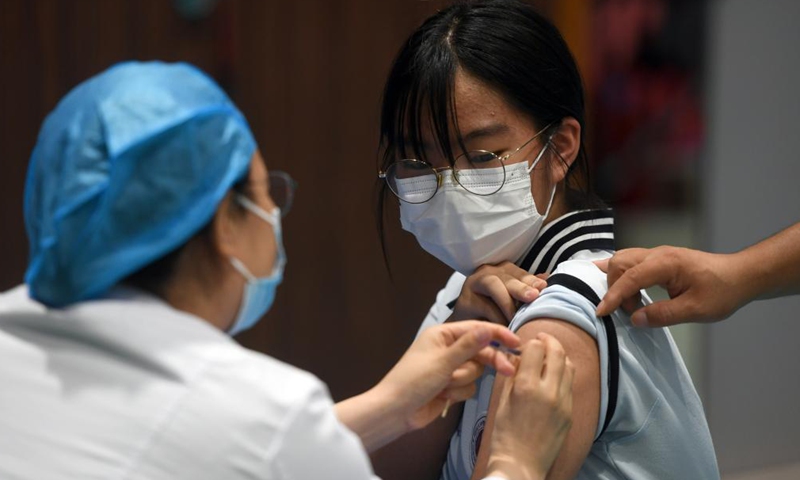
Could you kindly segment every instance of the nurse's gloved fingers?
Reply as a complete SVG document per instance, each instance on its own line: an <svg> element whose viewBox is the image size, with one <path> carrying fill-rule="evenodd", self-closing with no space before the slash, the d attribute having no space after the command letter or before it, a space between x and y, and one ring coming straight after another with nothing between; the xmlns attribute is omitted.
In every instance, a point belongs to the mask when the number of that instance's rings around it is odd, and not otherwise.
<svg viewBox="0 0 800 480"><path fill-rule="evenodd" d="M505 377L499 376L495 378L495 387L499 384L499 388L501 395L499 400L499 404L503 405L507 403L510 397L512 389L514 385L514 378L510 377Z"/></svg>
<svg viewBox="0 0 800 480"><path fill-rule="evenodd" d="M544 344L545 355L544 362L544 368L542 374L542 388L549 398L556 399L559 404L572 387L572 380L575 373L575 369L560 342L554 337L545 333L540 333L535 337Z"/></svg>
<svg viewBox="0 0 800 480"><path fill-rule="evenodd" d="M476 385L474 382L467 385L462 386L458 387L448 388L443 392L444 397L450 400L451 405L460 402L464 401L470 398L475 394L476 390Z"/></svg>
<svg viewBox="0 0 800 480"><path fill-rule="evenodd" d="M464 363L472 359L487 365L499 366L504 372L513 371L513 366L508 361L493 355L496 350L487 345L493 340L513 348L519 345L520 339L505 327L487 322L468 320L470 321L454 322L431 328L423 332L423 336L434 335L440 335L448 347L443 353L447 368L454 372Z"/></svg>
<svg viewBox="0 0 800 480"><path fill-rule="evenodd" d="M575 374L575 368L573 363L567 358L566 360L564 374L559 385L558 394L559 392L559 397L564 399L569 402L566 406L571 412L572 401L571 392Z"/></svg>
<svg viewBox="0 0 800 480"><path fill-rule="evenodd" d="M535 339L525 343L521 349L521 353L517 370L514 380L514 386L513 390L516 394L524 397L530 395L541 388L542 377L546 351L544 343L541 340Z"/></svg>
<svg viewBox="0 0 800 480"><path fill-rule="evenodd" d="M566 353L562 345L553 337L545 333L538 333L537 338L544 344L545 354L542 376L543 382L546 387L554 392L557 392L564 375L567 360Z"/></svg>
<svg viewBox="0 0 800 480"><path fill-rule="evenodd" d="M491 347L485 347L475 358L482 364L494 368L500 375L510 376L514 375L516 371L516 361L512 361L507 354Z"/></svg>
<svg viewBox="0 0 800 480"><path fill-rule="evenodd" d="M484 366L480 363L476 361L468 361L453 372L449 386L449 387L462 386L476 381L480 377L484 370Z"/></svg>
<svg viewBox="0 0 800 480"><path fill-rule="evenodd" d="M467 343L462 344L466 349L474 348L473 355L487 345L493 340L495 340L508 347L515 348L521 344L519 337L509 330L507 327L478 320L463 320L465 321L447 323L427 330L422 335L429 331L434 335L439 333L447 337L447 344L453 344L459 341L465 341L470 340L473 344ZM468 355L459 364L468 360L472 355Z"/></svg>

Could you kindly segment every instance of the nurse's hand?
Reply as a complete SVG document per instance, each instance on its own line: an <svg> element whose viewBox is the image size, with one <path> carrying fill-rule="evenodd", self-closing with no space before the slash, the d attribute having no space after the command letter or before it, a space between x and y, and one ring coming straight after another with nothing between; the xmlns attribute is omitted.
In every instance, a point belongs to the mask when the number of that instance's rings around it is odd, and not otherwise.
<svg viewBox="0 0 800 480"><path fill-rule="evenodd" d="M596 263L601 270L607 272L609 289L597 310L597 316L607 315L620 306L632 314L631 321L638 326L662 327L692 321L708 322L721 320L728 317L751 297L747 272L742 269L736 261L736 255L716 254L683 248L663 246L651 249L636 248L621 250L608 260ZM657 285L666 288L671 300L657 302L636 310L640 300L640 290Z"/></svg>
<svg viewBox="0 0 800 480"><path fill-rule="evenodd" d="M468 319L480 319L507 326L515 314L520 303L529 303L537 298L541 290L547 286L546 281L509 262L505 262L497 265L483 265L467 278L455 305L450 320L458 321Z"/></svg>
<svg viewBox="0 0 800 480"><path fill-rule="evenodd" d="M503 375L513 375L516 369L506 355L489 346L490 342L494 340L514 349L520 345L519 338L503 326L475 320L445 324L429 328L422 333L388 374L371 390L336 405L337 415L342 423L358 434L367 449L371 451L410 431L424 427L441 415L448 404L464 401L475 393L475 382L482 374L484 366L491 366Z"/></svg>
<svg viewBox="0 0 800 480"><path fill-rule="evenodd" d="M523 347L516 374L510 377L496 380L503 382L489 447L488 475L517 480L543 480L559 453L571 425L572 397L572 384L575 371L562 346L554 337L543 333Z"/></svg>
<svg viewBox="0 0 800 480"><path fill-rule="evenodd" d="M475 320L440 325L423 331L396 365L376 387L386 389L404 407L408 430L423 428L442 414L447 405L463 401L473 396L476 389L476 380L482 375L485 365L494 368L502 375L513 375L516 368L506 355L488 345L493 339L509 347L516 348L520 343L519 338L505 327Z"/></svg>

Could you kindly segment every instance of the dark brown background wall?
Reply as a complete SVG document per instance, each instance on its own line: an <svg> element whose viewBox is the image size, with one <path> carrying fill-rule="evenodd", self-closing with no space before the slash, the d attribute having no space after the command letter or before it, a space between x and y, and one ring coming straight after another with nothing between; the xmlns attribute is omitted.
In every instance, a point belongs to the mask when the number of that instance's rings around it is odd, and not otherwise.
<svg viewBox="0 0 800 480"><path fill-rule="evenodd" d="M268 167L288 171L299 183L295 207L284 223L289 264L275 307L257 327L240 337L243 344L311 371L327 382L336 400L355 394L377 382L412 340L417 327L449 272L418 248L411 236L400 232L397 221L390 221L390 245L394 282L390 281L381 256L373 210L376 173L377 125L381 87L393 56L408 33L444 3L409 0L293 0L289 1L223 0L207 18L187 20L166 0L4 0L0 1L0 287L4 290L21 282L28 254L21 209L26 165L41 122L60 97L79 82L121 60L140 59L184 60L203 68L222 83L250 121ZM390 479L393 472L380 472Z"/></svg>

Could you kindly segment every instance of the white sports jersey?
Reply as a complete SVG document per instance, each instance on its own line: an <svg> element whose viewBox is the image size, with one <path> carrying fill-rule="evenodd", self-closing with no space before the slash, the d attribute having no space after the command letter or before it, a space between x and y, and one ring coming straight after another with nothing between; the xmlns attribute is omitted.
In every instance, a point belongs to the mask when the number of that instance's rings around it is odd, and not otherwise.
<svg viewBox="0 0 800 480"><path fill-rule="evenodd" d="M552 222L543 229L533 246L520 265L533 273L550 272L549 285L535 301L520 308L509 326L513 331L538 318L559 319L576 325L595 339L599 350L601 386L601 400L594 444L577 477L581 479L718 479L719 474L712 442L702 405L671 335L667 329L644 329L633 327L627 314L620 309L605 319L595 317L595 304L607 291L606 276L591 261L610 257L613 250L613 218L610 210L594 210L570 213ZM468 480L472 473L482 437L494 379L494 372L488 370L480 381L476 395L466 402L459 428L452 438L442 476L443 480ZM455 273L439 295L420 329L446 321L465 281L465 276Z"/></svg>

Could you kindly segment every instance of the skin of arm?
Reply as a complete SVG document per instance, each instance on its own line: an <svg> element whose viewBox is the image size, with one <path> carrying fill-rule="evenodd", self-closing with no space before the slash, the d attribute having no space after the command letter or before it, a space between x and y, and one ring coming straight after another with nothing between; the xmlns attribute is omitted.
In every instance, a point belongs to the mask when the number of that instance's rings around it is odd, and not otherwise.
<svg viewBox="0 0 800 480"><path fill-rule="evenodd" d="M598 348L595 340L580 328L563 321L551 319L539 319L526 323L517 333L523 342L536 338L539 333L548 333L560 342L575 368L573 391L572 425L561 451L546 478L550 480L574 478L580 469L592 446L598 422L600 397L600 373ZM484 446L490 444L498 400L498 394L502 389L504 379L498 376L494 386L483 437L472 478L474 480L484 478L489 454Z"/></svg>
<svg viewBox="0 0 800 480"><path fill-rule="evenodd" d="M767 239L736 254L744 270L754 273L754 291L750 293L751 297L745 301L757 298L771 298L788 295L800 294L800 222L799 222Z"/></svg>

